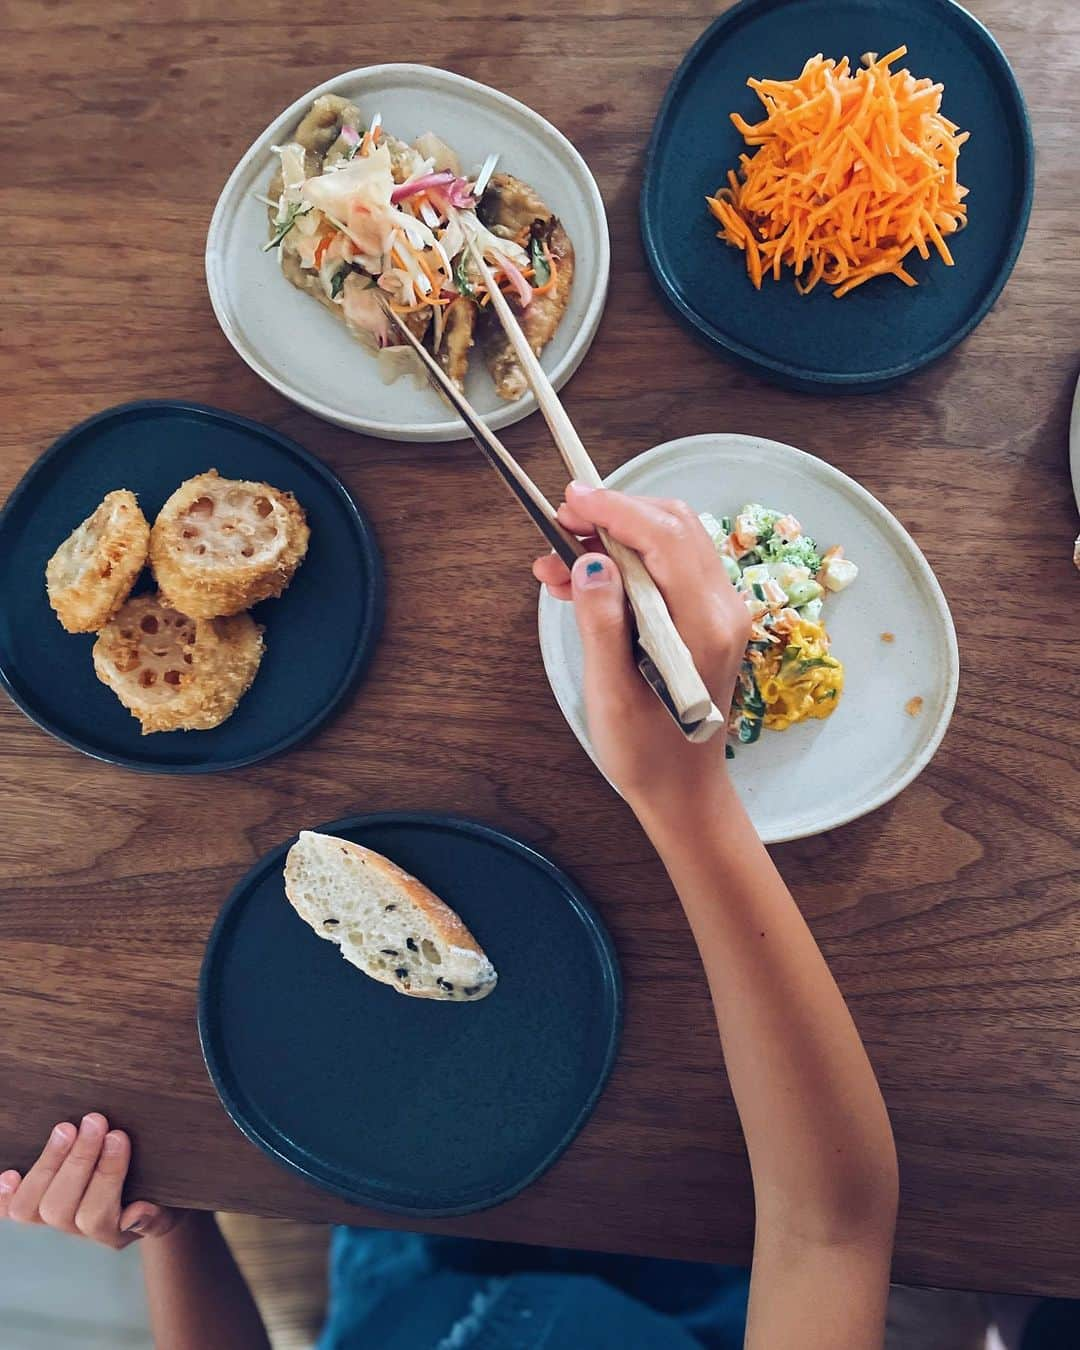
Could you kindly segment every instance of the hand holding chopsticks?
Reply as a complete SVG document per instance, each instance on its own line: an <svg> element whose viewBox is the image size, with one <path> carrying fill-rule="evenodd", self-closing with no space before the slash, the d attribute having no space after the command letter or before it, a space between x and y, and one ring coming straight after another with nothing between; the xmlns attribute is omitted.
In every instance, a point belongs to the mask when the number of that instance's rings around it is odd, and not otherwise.
<svg viewBox="0 0 1080 1350"><path fill-rule="evenodd" d="M693 741L706 741L725 723L722 713L716 708L687 648L672 620L666 604L639 555L601 531L602 542L621 573L637 625L638 668L686 736ZM429 378L462 417L477 444L534 521L555 552L569 567L585 550L580 541L561 526L550 503L469 404L468 400L395 312L384 302L387 313L423 362ZM601 479L508 304L495 283L478 247L466 230L471 256L486 284L494 307L572 477L590 486L601 486Z"/></svg>

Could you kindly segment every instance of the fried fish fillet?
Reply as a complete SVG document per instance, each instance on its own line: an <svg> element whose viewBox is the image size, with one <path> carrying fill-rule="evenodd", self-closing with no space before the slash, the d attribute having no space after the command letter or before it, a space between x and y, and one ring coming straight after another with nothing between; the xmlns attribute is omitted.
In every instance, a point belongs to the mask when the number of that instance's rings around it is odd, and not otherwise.
<svg viewBox="0 0 1080 1350"><path fill-rule="evenodd" d="M116 616L102 629L92 651L96 676L111 689L140 723L143 734L181 730L206 730L218 726L229 717L253 681L263 655L262 629L246 614L210 620L196 620L177 612L160 596L142 595L129 599Z"/></svg>
<svg viewBox="0 0 1080 1350"><path fill-rule="evenodd" d="M358 133L361 124L359 108L337 95L325 95L316 100L297 128L292 139L304 149L305 172L310 177L321 173L326 162L333 163L348 151L350 145L342 137L342 128L347 127ZM281 263L284 274L293 285L314 297L340 317L340 310L326 293L317 273L305 270L295 252L285 246L281 248ZM269 183L268 195L276 204L267 208L271 238L276 231L277 203L283 188L283 174L279 164Z"/></svg>
<svg viewBox="0 0 1080 1350"><path fill-rule="evenodd" d="M479 209L480 218L496 233L512 239L529 230L545 241L556 263L557 275L553 289L535 298L523 311L515 300L528 342L538 355L552 338L565 312L573 283L574 249L564 229L532 187L507 173L492 176ZM437 358L459 386L464 384L471 348L479 335L487 364L500 396L510 402L520 397L528 385L493 312L482 317L475 302L462 295L448 307ZM362 122L359 109L347 99L327 94L316 99L291 138L304 150L304 171L310 179L353 153ZM344 321L355 335L370 338L372 329L355 315L350 320L348 303L336 303L316 269L303 265L296 241L290 232L279 244L282 271L291 284L313 297ZM456 155L430 133L411 146L384 132L383 141L389 151L394 179L403 183L417 171L417 158L426 158L457 173ZM425 341L432 324L432 309L428 306L408 314L405 321L418 340ZM268 195L276 204L282 192L283 180L280 166L270 181ZM269 207L270 237L277 232L278 207Z"/></svg>
<svg viewBox="0 0 1080 1350"><path fill-rule="evenodd" d="M343 127L360 134L362 124L360 110L348 100L336 95L324 95L314 101L311 108L297 127L293 140L305 149L305 167L308 177L314 176L347 153L351 146L351 141L342 138Z"/></svg>
<svg viewBox="0 0 1080 1350"><path fill-rule="evenodd" d="M473 345L478 309L474 300L459 295L447 308L444 317L444 330L437 356L438 362L459 388L463 389L469 361L469 352Z"/></svg>
<svg viewBox="0 0 1080 1350"><path fill-rule="evenodd" d="M49 601L63 627L70 633L98 631L124 603L146 562L149 542L149 526L132 492L122 489L108 493L92 514L78 526L49 559L46 568L46 584Z"/></svg>
<svg viewBox="0 0 1080 1350"><path fill-rule="evenodd" d="M569 303L574 271L574 250L566 231L534 189L510 174L497 172L492 177L478 210L481 221L494 231L500 230L510 237L517 237L523 229L535 227L541 232L556 263L557 280L551 291L536 297L523 311L515 298L511 302L530 346L538 356L554 335ZM500 397L509 401L519 399L527 389L527 382L496 315L488 308L479 325L479 337L485 360Z"/></svg>
<svg viewBox="0 0 1080 1350"><path fill-rule="evenodd" d="M236 614L264 599L282 594L306 553L310 533L303 510L293 496L264 483L223 479L212 469L181 484L161 509L150 533L150 561L158 584L168 603L184 614L200 619Z"/></svg>
<svg viewBox="0 0 1080 1350"><path fill-rule="evenodd" d="M350 156L355 147L354 136L346 136L346 132L360 135L362 126L361 113L354 103L337 95L324 95L314 101L311 108L299 124L292 139L304 149L304 170L308 177L316 176L342 159ZM342 307L328 294L318 273L304 267L287 236L280 246L280 260L283 273L292 285L316 299L341 320L345 318ZM391 136L387 136L396 181L404 181L413 169L409 157L415 154L411 147ZM268 196L276 205L268 207L269 233L271 239L277 231L278 201L284 185L280 165L269 182ZM418 339L423 341L432 321L432 310L427 307L406 315L406 324Z"/></svg>

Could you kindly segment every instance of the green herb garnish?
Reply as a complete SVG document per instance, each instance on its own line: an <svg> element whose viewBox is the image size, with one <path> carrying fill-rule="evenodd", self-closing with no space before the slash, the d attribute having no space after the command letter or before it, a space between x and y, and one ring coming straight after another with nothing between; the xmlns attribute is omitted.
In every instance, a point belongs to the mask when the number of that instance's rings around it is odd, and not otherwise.
<svg viewBox="0 0 1080 1350"><path fill-rule="evenodd" d="M557 223L555 216L547 219L537 217L530 225L529 232L528 254L534 273L532 284L534 288L544 287L550 279L552 274L552 266L549 260L551 242Z"/></svg>
<svg viewBox="0 0 1080 1350"><path fill-rule="evenodd" d="M459 293L463 296L470 298L475 298L475 291L466 271L467 255L464 251L460 256L454 269L454 283Z"/></svg>
<svg viewBox="0 0 1080 1350"><path fill-rule="evenodd" d="M760 583L754 582L756 583L752 583L752 591L755 597L764 603L766 599L763 587Z"/></svg>
<svg viewBox="0 0 1080 1350"><path fill-rule="evenodd" d="M534 288L539 288L547 284L551 276L551 269L542 240L533 235L530 239L530 245L529 252L534 274L532 282Z"/></svg>
<svg viewBox="0 0 1080 1350"><path fill-rule="evenodd" d="M331 298L336 299L341 293L348 274L351 269L346 265L339 269L334 275L331 281Z"/></svg>
<svg viewBox="0 0 1080 1350"><path fill-rule="evenodd" d="M275 220L275 232L268 242L263 246L263 251L270 251L281 244L282 240L291 230L300 216L305 215L313 209L310 203L299 202L290 204L286 210L284 217L280 217Z"/></svg>

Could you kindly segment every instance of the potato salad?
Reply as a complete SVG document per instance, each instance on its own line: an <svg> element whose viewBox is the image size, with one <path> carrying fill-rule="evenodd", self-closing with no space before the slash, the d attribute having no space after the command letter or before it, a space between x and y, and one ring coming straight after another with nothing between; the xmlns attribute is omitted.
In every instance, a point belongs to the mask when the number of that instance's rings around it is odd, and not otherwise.
<svg viewBox="0 0 1080 1350"><path fill-rule="evenodd" d="M859 570L837 544L822 553L792 514L749 502L733 517L704 514L700 517L752 619L751 635L741 669L729 720L730 737L744 744L757 741L763 728L781 731L803 720L827 718L834 712L844 687L844 666L832 653L823 618L824 605L830 594L842 591L856 579Z"/></svg>

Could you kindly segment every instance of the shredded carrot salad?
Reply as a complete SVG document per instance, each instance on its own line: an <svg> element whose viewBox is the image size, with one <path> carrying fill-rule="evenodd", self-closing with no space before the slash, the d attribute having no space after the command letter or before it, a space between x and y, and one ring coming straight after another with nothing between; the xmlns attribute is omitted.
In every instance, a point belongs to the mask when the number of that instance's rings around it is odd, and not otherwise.
<svg viewBox="0 0 1080 1350"><path fill-rule="evenodd" d="M810 59L796 80L748 79L766 110L765 118L752 126L736 113L730 118L754 153L739 156L739 170L728 173L728 185L705 200L721 227L716 237L745 252L747 272L757 290L769 271L778 282L784 265L793 269L798 292L805 295L823 280L840 298L877 275L892 274L910 287L918 284L903 264L912 250L929 260L931 245L947 266L954 261L945 239L966 224L965 188L957 180L959 150L969 136L940 113L943 85L888 68L908 53L902 46L880 59L866 55L863 67L852 74L846 56L838 63L819 54Z"/></svg>

